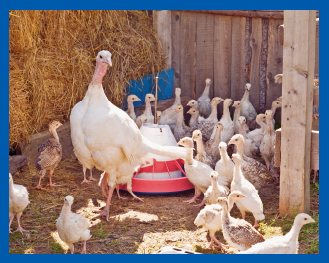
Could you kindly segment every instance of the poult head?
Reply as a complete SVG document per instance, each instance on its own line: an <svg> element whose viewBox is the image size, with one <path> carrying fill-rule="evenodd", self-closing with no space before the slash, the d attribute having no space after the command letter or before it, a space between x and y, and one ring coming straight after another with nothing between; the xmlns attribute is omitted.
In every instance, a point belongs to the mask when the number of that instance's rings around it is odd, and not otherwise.
<svg viewBox="0 0 329 263"><path fill-rule="evenodd" d="M205 81L207 85L210 85L212 82L210 78L207 78Z"/></svg>
<svg viewBox="0 0 329 263"><path fill-rule="evenodd" d="M196 141L200 139L202 139L202 134L200 130L194 130L192 134L192 138L195 142Z"/></svg>
<svg viewBox="0 0 329 263"><path fill-rule="evenodd" d="M245 88L246 91L250 92L251 86L251 84L250 83L246 83Z"/></svg>
<svg viewBox="0 0 329 263"><path fill-rule="evenodd" d="M223 125L221 123L217 123L215 127L216 127L216 130L221 131L223 131Z"/></svg>
<svg viewBox="0 0 329 263"><path fill-rule="evenodd" d="M192 139L188 137L185 137L183 138L176 144L182 146L186 148L193 148L194 146L193 140Z"/></svg>
<svg viewBox="0 0 329 263"><path fill-rule="evenodd" d="M277 108L282 107L282 99L281 101L277 100L276 100L272 102L272 106L273 108Z"/></svg>
<svg viewBox="0 0 329 263"><path fill-rule="evenodd" d="M58 121L53 121L51 122L50 122L49 126L49 130L53 130L58 128L59 127L63 125Z"/></svg>
<svg viewBox="0 0 329 263"><path fill-rule="evenodd" d="M235 134L230 140L228 144L231 145L229 144L233 144L237 145L242 144L244 143L244 139L242 135L240 134Z"/></svg>
<svg viewBox="0 0 329 263"><path fill-rule="evenodd" d="M220 142L218 147L219 149L219 151L226 151L227 149L227 144L224 142Z"/></svg>
<svg viewBox="0 0 329 263"><path fill-rule="evenodd" d="M217 203L223 207L224 209L226 206L226 209L228 205L228 201L226 197L221 197L217 198Z"/></svg>
<svg viewBox="0 0 329 263"><path fill-rule="evenodd" d="M201 210L197 216L194 221L194 223L196 226L200 226L205 225L206 221L205 222L206 215L204 210Z"/></svg>
<svg viewBox="0 0 329 263"><path fill-rule="evenodd" d="M279 97L274 101L282 101L282 96L281 96Z"/></svg>
<svg viewBox="0 0 329 263"><path fill-rule="evenodd" d="M224 100L218 97L214 97L211 101L211 105L217 105L221 102L224 101Z"/></svg>
<svg viewBox="0 0 329 263"><path fill-rule="evenodd" d="M241 101L234 101L234 102L232 106L236 108L239 107L241 107Z"/></svg>
<svg viewBox="0 0 329 263"><path fill-rule="evenodd" d="M211 179L211 180L216 181L217 181L219 175L218 172L214 171L213 172L212 171L210 175Z"/></svg>
<svg viewBox="0 0 329 263"><path fill-rule="evenodd" d="M96 58L96 62L97 64L100 63L104 63L110 66L112 66L112 63L111 58L112 54L108 51L107 50L103 50L99 52Z"/></svg>
<svg viewBox="0 0 329 263"><path fill-rule="evenodd" d="M240 124L241 125L246 124L246 118L244 116L240 116L238 120Z"/></svg>
<svg viewBox="0 0 329 263"><path fill-rule="evenodd" d="M140 99L135 95L129 95L127 99L128 103L129 102L141 101L141 99Z"/></svg>
<svg viewBox="0 0 329 263"><path fill-rule="evenodd" d="M155 98L153 94L149 93L147 94L146 94L145 98L145 102L150 102L155 101Z"/></svg>
<svg viewBox="0 0 329 263"><path fill-rule="evenodd" d="M232 159L235 164L237 164L241 163L241 156L238 154L232 154Z"/></svg>
<svg viewBox="0 0 329 263"><path fill-rule="evenodd" d="M232 102L232 99L228 99L230 98L224 100L224 105L226 106L230 106Z"/></svg>
<svg viewBox="0 0 329 263"><path fill-rule="evenodd" d="M175 91L176 96L180 96L181 94L181 89L180 88L176 88Z"/></svg>
<svg viewBox="0 0 329 263"><path fill-rule="evenodd" d="M64 199L64 204L71 206L73 204L74 198L71 196L66 196Z"/></svg>
<svg viewBox="0 0 329 263"><path fill-rule="evenodd" d="M238 199L246 197L242 192L235 190L236 191L232 191L229 196L229 198L230 198L234 201L238 200Z"/></svg>
<svg viewBox="0 0 329 263"><path fill-rule="evenodd" d="M193 116L198 115L199 115L199 110L196 108L191 108L186 112L189 114Z"/></svg>
<svg viewBox="0 0 329 263"><path fill-rule="evenodd" d="M266 110L265 115L266 119L271 119L272 117L272 111L270 110Z"/></svg>
<svg viewBox="0 0 329 263"><path fill-rule="evenodd" d="M258 114L256 118L256 121L260 122L264 122L266 120L265 115L266 114L261 114L263 113L259 114Z"/></svg>
<svg viewBox="0 0 329 263"><path fill-rule="evenodd" d="M198 104L199 103L195 100L190 100L187 104L187 106L189 106L193 108L197 108Z"/></svg>
<svg viewBox="0 0 329 263"><path fill-rule="evenodd" d="M183 105L181 104L179 104L175 106L175 112L183 112Z"/></svg>
<svg viewBox="0 0 329 263"><path fill-rule="evenodd" d="M161 117L162 113L161 111L157 111L157 121L158 123Z"/></svg>
<svg viewBox="0 0 329 263"><path fill-rule="evenodd" d="M304 213L301 213L299 214L295 217L294 223L298 224L303 225L310 223L314 223L316 221L312 219L308 214Z"/></svg>

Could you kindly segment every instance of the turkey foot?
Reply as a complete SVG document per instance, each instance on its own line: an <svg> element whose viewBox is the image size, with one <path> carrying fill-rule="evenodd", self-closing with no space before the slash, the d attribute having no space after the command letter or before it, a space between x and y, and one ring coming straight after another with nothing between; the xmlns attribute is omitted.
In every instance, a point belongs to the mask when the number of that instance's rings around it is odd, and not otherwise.
<svg viewBox="0 0 329 263"><path fill-rule="evenodd" d="M51 181L48 185L47 183L47 186L54 187L59 187L62 185L53 184Z"/></svg>
<svg viewBox="0 0 329 263"><path fill-rule="evenodd" d="M87 184L91 182L92 181L90 181L86 179L84 179L81 183L81 184L86 183L87 183Z"/></svg>
<svg viewBox="0 0 329 263"><path fill-rule="evenodd" d="M93 178L92 175L89 177L89 181L97 181L97 179Z"/></svg>
<svg viewBox="0 0 329 263"><path fill-rule="evenodd" d="M138 200L142 202L144 202L144 199L142 198L137 197L132 191L133 190L128 190L129 193L133 196L133 200Z"/></svg>
<svg viewBox="0 0 329 263"><path fill-rule="evenodd" d="M198 200L200 200L198 198L194 196L193 198L189 200L183 201L184 203L188 203L189 204L194 203Z"/></svg>
<svg viewBox="0 0 329 263"><path fill-rule="evenodd" d="M99 211L95 210L94 209L93 213L97 213L99 214L95 216L90 219L95 219L102 216L107 216L108 212L109 211L105 208L104 210L97 210Z"/></svg>
<svg viewBox="0 0 329 263"><path fill-rule="evenodd" d="M203 198L202 202L200 204L194 205L192 206L198 207L202 207L205 203L205 198Z"/></svg>
<svg viewBox="0 0 329 263"><path fill-rule="evenodd" d="M256 229L259 227L257 220L255 218L255 223L253 227Z"/></svg>
<svg viewBox="0 0 329 263"><path fill-rule="evenodd" d="M128 199L125 197L121 197L119 191L119 185L116 185L116 190L119 201L121 199Z"/></svg>
<svg viewBox="0 0 329 263"><path fill-rule="evenodd" d="M23 229L20 225L15 232L14 230L14 233L19 231L20 232L23 234L23 232L28 232L30 231Z"/></svg>
<svg viewBox="0 0 329 263"><path fill-rule="evenodd" d="M82 254L86 254L86 241L84 241L83 247L80 253Z"/></svg>
<svg viewBox="0 0 329 263"><path fill-rule="evenodd" d="M44 190L47 188L42 188L41 185L38 185L32 189L37 190Z"/></svg>

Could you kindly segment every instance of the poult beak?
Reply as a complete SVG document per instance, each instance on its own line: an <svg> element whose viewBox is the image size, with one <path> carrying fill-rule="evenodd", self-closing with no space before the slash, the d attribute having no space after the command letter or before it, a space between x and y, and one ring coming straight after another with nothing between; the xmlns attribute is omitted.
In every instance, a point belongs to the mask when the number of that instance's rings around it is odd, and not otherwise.
<svg viewBox="0 0 329 263"><path fill-rule="evenodd" d="M112 67L112 63L111 59L112 58L108 59L108 62L107 60L108 65Z"/></svg>
<svg viewBox="0 0 329 263"><path fill-rule="evenodd" d="M136 101L141 101L141 99L137 98Z"/></svg>
<svg viewBox="0 0 329 263"><path fill-rule="evenodd" d="M233 143L231 139L228 143L228 145L233 144Z"/></svg>

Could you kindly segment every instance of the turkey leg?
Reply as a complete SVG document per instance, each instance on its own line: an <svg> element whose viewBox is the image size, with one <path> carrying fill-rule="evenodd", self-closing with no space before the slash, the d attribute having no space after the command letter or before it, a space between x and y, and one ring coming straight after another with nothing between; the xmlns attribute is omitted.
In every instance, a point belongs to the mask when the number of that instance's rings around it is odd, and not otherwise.
<svg viewBox="0 0 329 263"><path fill-rule="evenodd" d="M87 169L84 165L83 168L84 179L81 183L81 184L86 183L90 183L90 181L86 179L86 169Z"/></svg>
<svg viewBox="0 0 329 263"><path fill-rule="evenodd" d="M52 183L52 179L53 171L50 171L49 174L49 184L47 184L47 186L54 187L59 187L62 185L57 185Z"/></svg>
<svg viewBox="0 0 329 263"><path fill-rule="evenodd" d="M10 218L9 225L9 233L12 233L11 229L12 230L10 227L13 220L15 216L16 215L12 215Z"/></svg>
<svg viewBox="0 0 329 263"><path fill-rule="evenodd" d="M17 232L18 231L22 233L23 231L28 232L29 232L29 231L22 228L20 224L20 218L22 213L18 213L20 214L17 214L18 227L16 231L13 232Z"/></svg>

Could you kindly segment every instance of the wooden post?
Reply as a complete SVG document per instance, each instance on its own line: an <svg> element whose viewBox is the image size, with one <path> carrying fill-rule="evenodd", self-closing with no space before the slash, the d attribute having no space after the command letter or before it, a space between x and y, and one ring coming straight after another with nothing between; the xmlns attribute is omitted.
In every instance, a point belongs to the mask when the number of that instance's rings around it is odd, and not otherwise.
<svg viewBox="0 0 329 263"><path fill-rule="evenodd" d="M163 10L159 11L153 10L153 27L156 32L157 33L162 45L162 49L165 53L167 57L166 60L166 65L165 69L169 69L173 66L171 64L172 56L171 52L172 52L171 28L171 11L169 10Z"/></svg>
<svg viewBox="0 0 329 263"><path fill-rule="evenodd" d="M304 212L308 213L310 210L310 156L313 100L313 89L315 58L316 10L284 10L284 33L283 56L283 77L282 94L283 96L282 115L281 150L280 193L280 201L279 206L280 216L283 216L290 212L293 208L299 206L298 212Z"/></svg>

